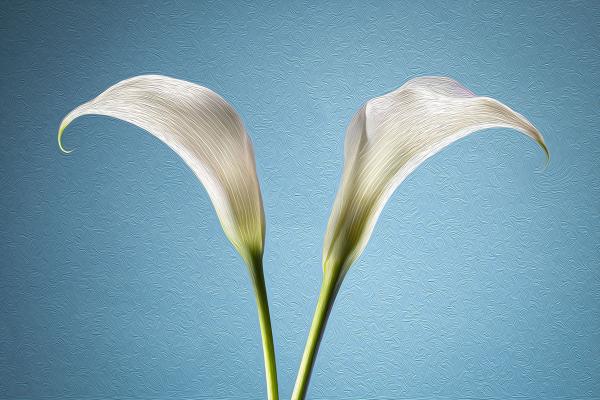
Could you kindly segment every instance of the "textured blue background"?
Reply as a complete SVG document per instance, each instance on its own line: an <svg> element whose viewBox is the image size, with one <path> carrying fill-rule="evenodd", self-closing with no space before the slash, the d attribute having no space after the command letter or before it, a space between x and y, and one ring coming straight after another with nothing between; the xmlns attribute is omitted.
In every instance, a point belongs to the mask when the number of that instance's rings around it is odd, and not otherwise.
<svg viewBox="0 0 600 400"><path fill-rule="evenodd" d="M63 114L121 79L144 73L159 73L193 81L218 91L238 109L254 141L268 224L265 263L272 311L282 398L289 397L321 281L320 257L323 234L341 171L344 128L363 101L394 89L412 76L437 74L453 76L476 93L495 97L527 116L544 133L553 158L546 171L542 152L529 139L509 130L489 130L456 143L426 163L403 184L384 211L367 250L348 275L334 309L315 368L310 397L331 399L362 398L596 398L600 397L600 2L559 1L452 4L418 1L399 3L348 1L325 5L297 2L292 4L199 2L131 4L56 1L36 4L4 1L0 13L0 162L0 399L73 398L262 398L265 388L255 306L245 268L223 234L205 192L185 165L165 146L136 127L102 117L84 117L69 128L64 142L76 151L68 157L58 152L55 135Z"/></svg>

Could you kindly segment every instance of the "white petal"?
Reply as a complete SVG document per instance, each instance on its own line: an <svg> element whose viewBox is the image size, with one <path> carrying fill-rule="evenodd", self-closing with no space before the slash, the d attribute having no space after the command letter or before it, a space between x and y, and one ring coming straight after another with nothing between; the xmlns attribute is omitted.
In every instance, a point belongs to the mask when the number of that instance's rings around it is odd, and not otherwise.
<svg viewBox="0 0 600 400"><path fill-rule="evenodd" d="M367 102L356 114L346 132L344 170L341 183L329 221L325 238L323 256L323 268L348 268L364 249L371 235L376 222L386 202L402 181L424 161L451 143L478 130L495 127L503 127L516 129L537 141L548 156L548 152L541 135L533 125L522 116L496 100L485 97L478 97L452 79L443 77L422 77L411 80L395 91Z"/></svg>
<svg viewBox="0 0 600 400"><path fill-rule="evenodd" d="M251 142L237 113L222 97L207 88L185 81L163 76L148 75L135 77L118 83L111 87L94 99L76 108L65 117L60 126L58 138L60 148L65 151L61 143L62 132L74 119L83 115L96 114L117 118L141 127L165 143L179 155L204 185L211 199L226 235L247 262L256 255L262 255L264 238L264 214Z"/></svg>

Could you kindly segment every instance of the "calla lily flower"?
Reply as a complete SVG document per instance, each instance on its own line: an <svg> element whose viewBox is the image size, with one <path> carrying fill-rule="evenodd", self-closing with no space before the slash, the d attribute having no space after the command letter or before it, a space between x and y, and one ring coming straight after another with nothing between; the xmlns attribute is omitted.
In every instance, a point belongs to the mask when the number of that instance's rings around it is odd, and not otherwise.
<svg viewBox="0 0 600 400"><path fill-rule="evenodd" d="M454 80L444 77L419 77L411 80L393 92L370 100L363 105L355 115L347 128L344 155L344 169L341 182L328 224L323 247L323 265L324 277L321 292L292 398L299 399L306 395L311 372L329 313L346 272L365 248L385 204L405 178L427 159L455 141L481 129L496 127L512 128L534 139L549 157L548 151L542 136L534 126L521 115L493 98L477 96Z"/></svg>
<svg viewBox="0 0 600 400"><path fill-rule="evenodd" d="M72 121L80 116L94 114L117 118L138 126L155 136L176 152L191 169L204 186L212 202L225 234L245 261L251 276L255 291L262 337L267 383L268 399L278 399L277 379L274 350L266 290L264 281L262 261L265 231L265 219L251 141L238 114L223 98L211 90L193 83L164 76L148 75L124 80L109 88L97 97L71 111L63 120L59 128L58 141L60 149L66 152L61 141L64 130Z"/></svg>

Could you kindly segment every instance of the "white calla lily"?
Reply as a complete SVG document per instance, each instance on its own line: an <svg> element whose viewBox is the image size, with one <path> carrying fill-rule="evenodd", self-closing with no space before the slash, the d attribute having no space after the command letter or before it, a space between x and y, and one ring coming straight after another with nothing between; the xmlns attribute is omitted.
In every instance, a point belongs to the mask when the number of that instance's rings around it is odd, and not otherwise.
<svg viewBox="0 0 600 400"><path fill-rule="evenodd" d="M59 147L66 152L61 141L64 130L72 121L80 116L94 114L117 118L138 126L149 132L173 149L191 169L204 186L212 202L225 234L247 264L255 289L262 336L269 399L277 399L277 380L274 351L262 263L265 229L265 222L262 202L251 141L238 114L223 98L211 90L193 83L164 76L148 75L124 80L109 88L97 97L71 111L61 122L58 137Z"/></svg>
<svg viewBox="0 0 600 400"><path fill-rule="evenodd" d="M262 254L265 226L260 190L256 174L254 155L251 142L237 113L223 98L211 90L193 83L164 76L149 75L136 77L119 82L95 98L71 111L62 121L58 138L60 148L67 153L61 142L64 129L77 117L93 114L117 118L141 127L165 143L179 155L203 184L213 204L226 235L243 258L247 261L255 254Z"/></svg>
<svg viewBox="0 0 600 400"><path fill-rule="evenodd" d="M542 136L533 125L522 116L496 100L486 97L478 97L455 81L445 77L419 77L411 80L398 89L383 96L372 99L362 106L351 121L346 133L343 176L328 224L324 242L323 255L324 280L323 285L294 391L293 399L304 398L317 351L331 307L347 270L363 251L372 233L378 218L387 201L404 179L427 159L455 141L478 130L495 127L502 127L515 129L534 139L549 156Z"/></svg>

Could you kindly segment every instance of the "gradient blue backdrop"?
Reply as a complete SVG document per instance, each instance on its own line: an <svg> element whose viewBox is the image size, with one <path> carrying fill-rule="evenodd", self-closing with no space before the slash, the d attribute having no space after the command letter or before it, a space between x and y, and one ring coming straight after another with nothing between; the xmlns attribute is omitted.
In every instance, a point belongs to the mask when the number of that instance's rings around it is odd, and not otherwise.
<svg viewBox="0 0 600 400"><path fill-rule="evenodd" d="M344 128L355 111L367 99L394 89L413 76L439 74L454 77L476 93L497 98L527 116L545 136L553 158L545 171L543 154L532 141L510 130L489 130L452 145L415 172L392 197L361 260L350 271L334 309L314 371L309 397L325 399L505 398L588 399L600 397L600 3L596 1L486 2L480 3L343 1L336 4L293 2L249 4L229 2L37 2L2 1L0 16L0 343L0 399L192 398L229 399L263 398L265 390L256 310L245 268L223 234L204 189L171 150L136 127L102 117L82 117L67 130L65 144L77 150L67 157L57 150L56 131L62 115L119 80L143 73L160 73L196 82L218 91L238 109L254 141L268 224L265 259L282 398L289 398L321 280L320 258L323 235L341 171Z"/></svg>

